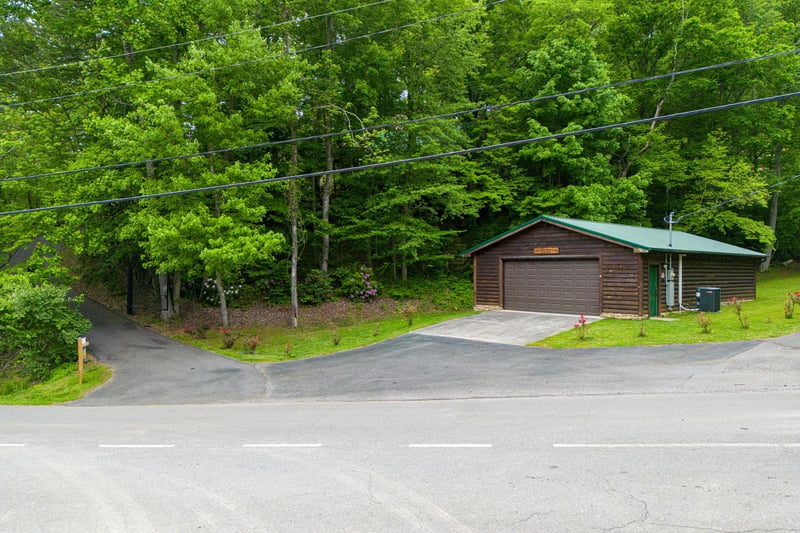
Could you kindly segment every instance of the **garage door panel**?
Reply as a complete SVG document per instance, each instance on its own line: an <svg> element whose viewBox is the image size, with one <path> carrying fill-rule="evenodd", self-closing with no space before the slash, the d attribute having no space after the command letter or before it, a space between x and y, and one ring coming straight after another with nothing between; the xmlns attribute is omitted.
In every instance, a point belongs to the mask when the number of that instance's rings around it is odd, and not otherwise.
<svg viewBox="0 0 800 533"><path fill-rule="evenodd" d="M512 260L504 262L504 305L505 309L546 312L599 314L601 310L600 301L600 272L598 260L584 259L566 259L564 260Z"/></svg>

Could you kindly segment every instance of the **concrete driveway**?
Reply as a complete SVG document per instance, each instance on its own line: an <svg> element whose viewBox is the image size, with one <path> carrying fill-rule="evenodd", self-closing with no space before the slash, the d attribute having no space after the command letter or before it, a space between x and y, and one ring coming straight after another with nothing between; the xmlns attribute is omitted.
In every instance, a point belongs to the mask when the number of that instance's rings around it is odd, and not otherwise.
<svg viewBox="0 0 800 533"><path fill-rule="evenodd" d="M475 315L451 320L414 331L413 333L432 336L523 346L573 328L579 317L575 315L569 315L499 310L485 312ZM585 316L588 324L600 318Z"/></svg>

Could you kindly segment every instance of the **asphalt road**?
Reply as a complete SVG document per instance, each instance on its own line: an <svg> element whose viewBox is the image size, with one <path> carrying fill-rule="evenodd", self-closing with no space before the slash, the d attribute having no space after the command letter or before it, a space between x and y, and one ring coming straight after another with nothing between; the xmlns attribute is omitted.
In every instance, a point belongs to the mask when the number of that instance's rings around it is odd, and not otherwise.
<svg viewBox="0 0 800 533"><path fill-rule="evenodd" d="M28 532L141 531L653 531L797 531L800 515L800 391L748 393L618 395L406 402L298 402L191 406L59 407L1 407L0 454L0 531Z"/></svg>
<svg viewBox="0 0 800 533"><path fill-rule="evenodd" d="M335 355L273 365L247 365L177 344L88 303L96 326L90 334L93 351L116 368L113 381L80 402L54 407L0 407L0 532L207 531L800 531L800 334L770 341L652 348L554 351L459 338L430 331Z"/></svg>

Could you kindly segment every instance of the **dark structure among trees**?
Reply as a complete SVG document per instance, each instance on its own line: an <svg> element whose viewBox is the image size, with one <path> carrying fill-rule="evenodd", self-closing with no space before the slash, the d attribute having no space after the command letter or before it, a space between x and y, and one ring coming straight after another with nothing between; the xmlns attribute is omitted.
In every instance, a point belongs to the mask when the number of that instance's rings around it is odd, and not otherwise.
<svg viewBox="0 0 800 533"><path fill-rule="evenodd" d="M696 307L696 289L702 287L718 287L722 298L754 299L756 295L756 269L764 254L683 232L544 216L539 217L479 244L461 254L473 257L474 277L474 304L477 309L498 309L619 316L657 316L665 311Z"/></svg>

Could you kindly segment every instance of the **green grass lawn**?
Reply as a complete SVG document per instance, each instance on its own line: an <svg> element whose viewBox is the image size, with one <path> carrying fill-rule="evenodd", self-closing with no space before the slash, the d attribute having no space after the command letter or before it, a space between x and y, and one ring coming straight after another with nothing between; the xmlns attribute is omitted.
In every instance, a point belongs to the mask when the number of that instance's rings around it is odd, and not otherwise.
<svg viewBox="0 0 800 533"><path fill-rule="evenodd" d="M606 318L588 325L588 334L581 340L575 330L568 331L532 344L539 347L562 348L672 344L687 344L703 342L718 342L760 339L778 337L800 331L800 303L796 308L792 318L785 318L784 305L787 301L787 292L800 291L800 270L783 268L759 275L757 282L757 298L753 301L744 301L741 308L743 320L748 326L743 326L732 305L723 298L721 312L703 314L709 322L707 333L699 322L700 314L695 312L672 313L664 320L653 319L629 320Z"/></svg>
<svg viewBox="0 0 800 533"><path fill-rule="evenodd" d="M176 339L192 345L246 362L277 362L323 355L365 346L399 336L416 329L454 318L476 314L470 310L461 311L420 313L414 314L411 320L402 314L385 318L359 321L347 320L340 324L315 325L303 326L293 329L286 327L266 326L238 328L232 332L233 345L229 348L223 347L227 336L219 329L209 329L206 333L206 339L186 334L176 335ZM248 346L254 346L252 353Z"/></svg>
<svg viewBox="0 0 800 533"><path fill-rule="evenodd" d="M104 365L88 362L84 368L84 377L82 385L78 383L77 363L64 365L55 370L48 380L36 385L18 390L9 390L7 394L0 394L0 404L11 405L50 405L77 400L84 397L92 390L107 381L111 376L111 369Z"/></svg>

